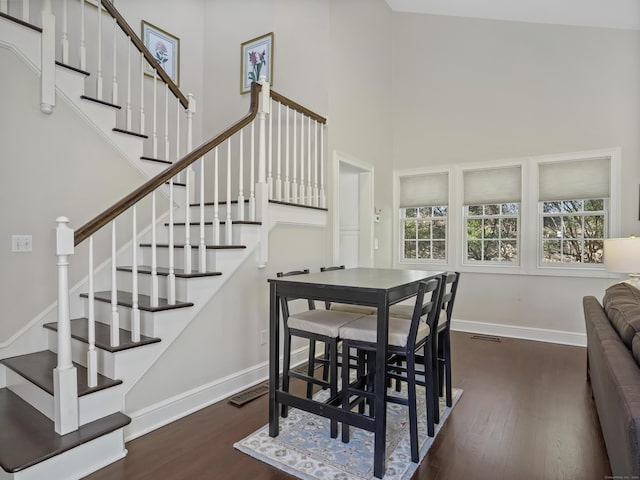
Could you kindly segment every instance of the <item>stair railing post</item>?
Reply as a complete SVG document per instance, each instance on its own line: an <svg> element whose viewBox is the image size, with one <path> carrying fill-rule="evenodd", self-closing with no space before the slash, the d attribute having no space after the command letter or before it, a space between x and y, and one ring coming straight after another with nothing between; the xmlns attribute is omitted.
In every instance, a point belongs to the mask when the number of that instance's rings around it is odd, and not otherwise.
<svg viewBox="0 0 640 480"><path fill-rule="evenodd" d="M42 31L41 40L41 111L46 114L51 114L55 106L55 53L56 49L55 30L55 18L53 13L51 0L44 0L42 7L41 16Z"/></svg>
<svg viewBox="0 0 640 480"><path fill-rule="evenodd" d="M56 231L56 246L58 281L58 302L57 365L53 372L54 384L54 408L55 430L60 436L78 429L78 415L77 374L72 362L71 345L68 268L69 264L69 255L74 255L74 232L68 225L69 219L61 216L56 219L57 224Z"/></svg>
<svg viewBox="0 0 640 480"><path fill-rule="evenodd" d="M258 181L256 187L256 212L258 221L262 224L260 231L260 239L257 252L257 263L259 268L264 268L268 261L268 243L269 221L268 215L269 199L269 189L266 177L266 118L270 113L271 102L270 93L270 86L265 76L261 76L259 82L262 86L260 96L258 112Z"/></svg>

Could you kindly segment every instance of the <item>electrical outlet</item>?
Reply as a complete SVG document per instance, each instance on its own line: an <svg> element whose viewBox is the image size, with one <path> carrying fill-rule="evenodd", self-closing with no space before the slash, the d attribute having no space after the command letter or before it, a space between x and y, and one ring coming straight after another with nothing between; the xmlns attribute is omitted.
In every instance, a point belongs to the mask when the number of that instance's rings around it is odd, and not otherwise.
<svg viewBox="0 0 640 480"><path fill-rule="evenodd" d="M268 339L268 334L267 330L261 330L260 333L260 345L264 345L267 343Z"/></svg>
<svg viewBox="0 0 640 480"><path fill-rule="evenodd" d="M32 235L12 235L12 252L32 252Z"/></svg>

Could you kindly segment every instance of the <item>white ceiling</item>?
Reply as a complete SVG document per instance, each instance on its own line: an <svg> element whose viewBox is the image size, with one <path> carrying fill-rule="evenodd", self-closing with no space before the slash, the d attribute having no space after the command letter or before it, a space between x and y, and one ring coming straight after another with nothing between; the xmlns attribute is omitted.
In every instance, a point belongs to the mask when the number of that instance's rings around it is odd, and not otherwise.
<svg viewBox="0 0 640 480"><path fill-rule="evenodd" d="M503 20L583 26L616 28L640 30L640 0L385 0L394 11Z"/></svg>

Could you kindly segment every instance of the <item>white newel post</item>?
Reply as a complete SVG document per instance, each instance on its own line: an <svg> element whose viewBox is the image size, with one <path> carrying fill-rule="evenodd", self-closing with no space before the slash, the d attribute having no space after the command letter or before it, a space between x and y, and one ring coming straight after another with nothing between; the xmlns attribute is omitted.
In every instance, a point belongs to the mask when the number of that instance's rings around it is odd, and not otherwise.
<svg viewBox="0 0 640 480"><path fill-rule="evenodd" d="M257 220L261 222L262 226L260 230L260 243L257 250L257 262L258 268L264 268L268 261L268 243L269 221L268 215L269 199L269 190L266 178L266 116L270 114L271 99L270 98L270 85L267 83L265 75L260 77L261 90L258 111L258 121L259 125L258 138L258 181L256 187L256 208Z"/></svg>
<svg viewBox="0 0 640 480"><path fill-rule="evenodd" d="M56 48L55 31L55 18L53 13L51 0L44 0L41 13L42 32L41 41L41 111L46 114L51 114L55 106L55 52Z"/></svg>
<svg viewBox="0 0 640 480"><path fill-rule="evenodd" d="M57 335L58 341L57 366L53 371L54 383L54 405L55 431L61 436L78 429L77 373L71 359L71 344L70 321L68 275L68 256L74 254L74 231L68 227L69 220L65 217L58 217L56 231L56 246L58 281L58 331Z"/></svg>

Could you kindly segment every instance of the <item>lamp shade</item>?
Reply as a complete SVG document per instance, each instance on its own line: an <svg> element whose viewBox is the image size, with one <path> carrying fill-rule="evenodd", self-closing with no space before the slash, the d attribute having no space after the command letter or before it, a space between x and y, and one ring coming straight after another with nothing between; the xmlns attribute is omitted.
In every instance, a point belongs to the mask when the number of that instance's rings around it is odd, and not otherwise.
<svg viewBox="0 0 640 480"><path fill-rule="evenodd" d="M604 261L605 269L610 272L623 273L640 273L640 237L629 237L627 238L613 238L604 240Z"/></svg>

